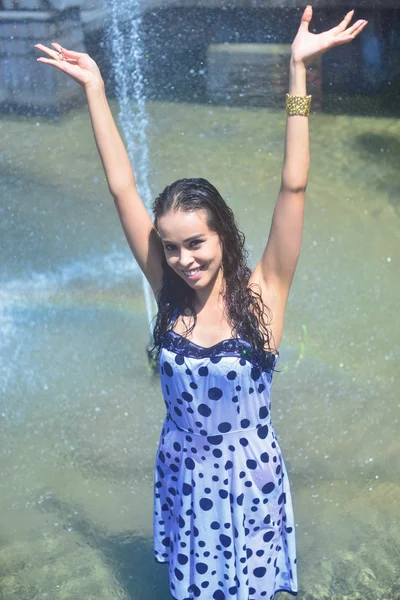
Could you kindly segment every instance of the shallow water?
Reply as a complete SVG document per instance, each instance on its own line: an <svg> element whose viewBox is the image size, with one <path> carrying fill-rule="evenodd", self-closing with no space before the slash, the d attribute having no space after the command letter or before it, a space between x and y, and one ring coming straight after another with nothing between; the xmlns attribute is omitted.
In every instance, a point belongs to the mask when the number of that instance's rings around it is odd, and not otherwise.
<svg viewBox="0 0 400 600"><path fill-rule="evenodd" d="M169 597L166 568L155 564L152 555L152 467L164 410L159 385L148 369L145 347L149 338L140 276L123 237L94 146L86 109L81 107L53 123L37 118L0 120L0 135L5 141L0 160L2 178L0 296L0 404L2 439L0 454L0 597L4 600L111 598L154 600ZM399 563L400 444L398 434L400 408L398 367L400 330L398 319L400 235L400 173L398 167L400 124L398 119L317 114L311 117L312 157L303 248L288 307L285 333L273 391L273 417L290 475L296 513L300 599L395 599L400 598ZM254 264L263 249L279 184L283 145L284 115L281 111L151 103L149 109L153 194L178 177L205 176L217 186L235 211Z"/></svg>

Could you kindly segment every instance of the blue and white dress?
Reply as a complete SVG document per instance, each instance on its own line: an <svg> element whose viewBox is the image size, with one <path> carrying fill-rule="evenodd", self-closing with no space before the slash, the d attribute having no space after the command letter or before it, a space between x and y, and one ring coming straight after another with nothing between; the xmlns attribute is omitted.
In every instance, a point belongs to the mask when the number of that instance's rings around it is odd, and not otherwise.
<svg viewBox="0 0 400 600"><path fill-rule="evenodd" d="M169 330L165 335L160 358L161 382L167 413L157 453L155 475L154 540L156 560L169 563L171 595L178 600L261 600L272 600L278 590L297 594L297 578L294 522L289 483L283 459L270 419L270 389L277 356L271 353L256 354L249 343L239 338L222 341L209 348L204 348Z"/></svg>

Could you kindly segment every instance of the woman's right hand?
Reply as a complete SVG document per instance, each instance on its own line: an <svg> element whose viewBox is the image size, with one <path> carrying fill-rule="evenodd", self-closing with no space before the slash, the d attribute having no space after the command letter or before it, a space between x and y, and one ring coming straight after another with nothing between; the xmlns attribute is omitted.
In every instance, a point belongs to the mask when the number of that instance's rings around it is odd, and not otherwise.
<svg viewBox="0 0 400 600"><path fill-rule="evenodd" d="M65 49L59 43L52 43L53 49L37 43L35 47L51 58L42 57L38 58L38 61L52 66L67 74L85 88L90 87L94 85L103 83L102 77L99 69L95 61L87 53L81 53Z"/></svg>

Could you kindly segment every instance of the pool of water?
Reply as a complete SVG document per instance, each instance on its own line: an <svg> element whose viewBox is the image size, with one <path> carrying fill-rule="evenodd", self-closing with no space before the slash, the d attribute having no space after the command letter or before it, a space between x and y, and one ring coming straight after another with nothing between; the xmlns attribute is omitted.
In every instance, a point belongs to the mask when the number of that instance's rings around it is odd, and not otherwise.
<svg viewBox="0 0 400 600"><path fill-rule="evenodd" d="M5 142L1 153L0 286L0 445L0 596L1 600L92 599L157 600L170 597L166 569L154 562L152 554L152 468L164 411L159 385L148 366L145 348L150 339L140 275L124 239L94 145L86 108L78 108L52 123L39 118L0 119L0 135ZM290 475L296 518L301 600L378 599L399 599L400 529L398 521L400 496L399 381L400 328L398 319L400 236L400 172L398 166L400 127L399 119L318 114L310 118L312 156L303 248L288 307L285 332L273 392L273 418ZM149 102L151 165L150 183L154 194L179 177L203 176L213 182L232 206L247 240L253 266L263 250L280 181L285 116L283 111Z"/></svg>

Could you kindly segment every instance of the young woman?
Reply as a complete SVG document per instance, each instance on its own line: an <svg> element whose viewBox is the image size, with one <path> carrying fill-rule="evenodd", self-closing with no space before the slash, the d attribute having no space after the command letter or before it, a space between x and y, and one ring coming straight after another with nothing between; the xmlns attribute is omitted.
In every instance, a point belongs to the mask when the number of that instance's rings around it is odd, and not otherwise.
<svg viewBox="0 0 400 600"><path fill-rule="evenodd" d="M37 59L70 75L85 88L96 141L111 192L133 254L150 283L159 305L154 335L155 351L160 357L161 381L167 412L156 459L154 528L156 560L169 563L171 594L178 600L198 598L205 600L272 600L277 591L297 592L294 521L286 470L270 419L270 386L282 335L285 307L300 250L309 159L308 118L311 97L306 96L306 67L329 48L352 41L366 26L364 19L350 26L353 10L334 28L318 35L308 32L313 9L306 7L292 49L287 110L288 115L282 181L265 250L253 272L247 267L243 236L238 229L232 213L216 189L205 179L182 179L167 187L154 202L154 225L139 196L129 159L107 104L102 78L94 61L88 55L66 50L56 43L53 50L38 43L37 47L49 57Z"/></svg>

